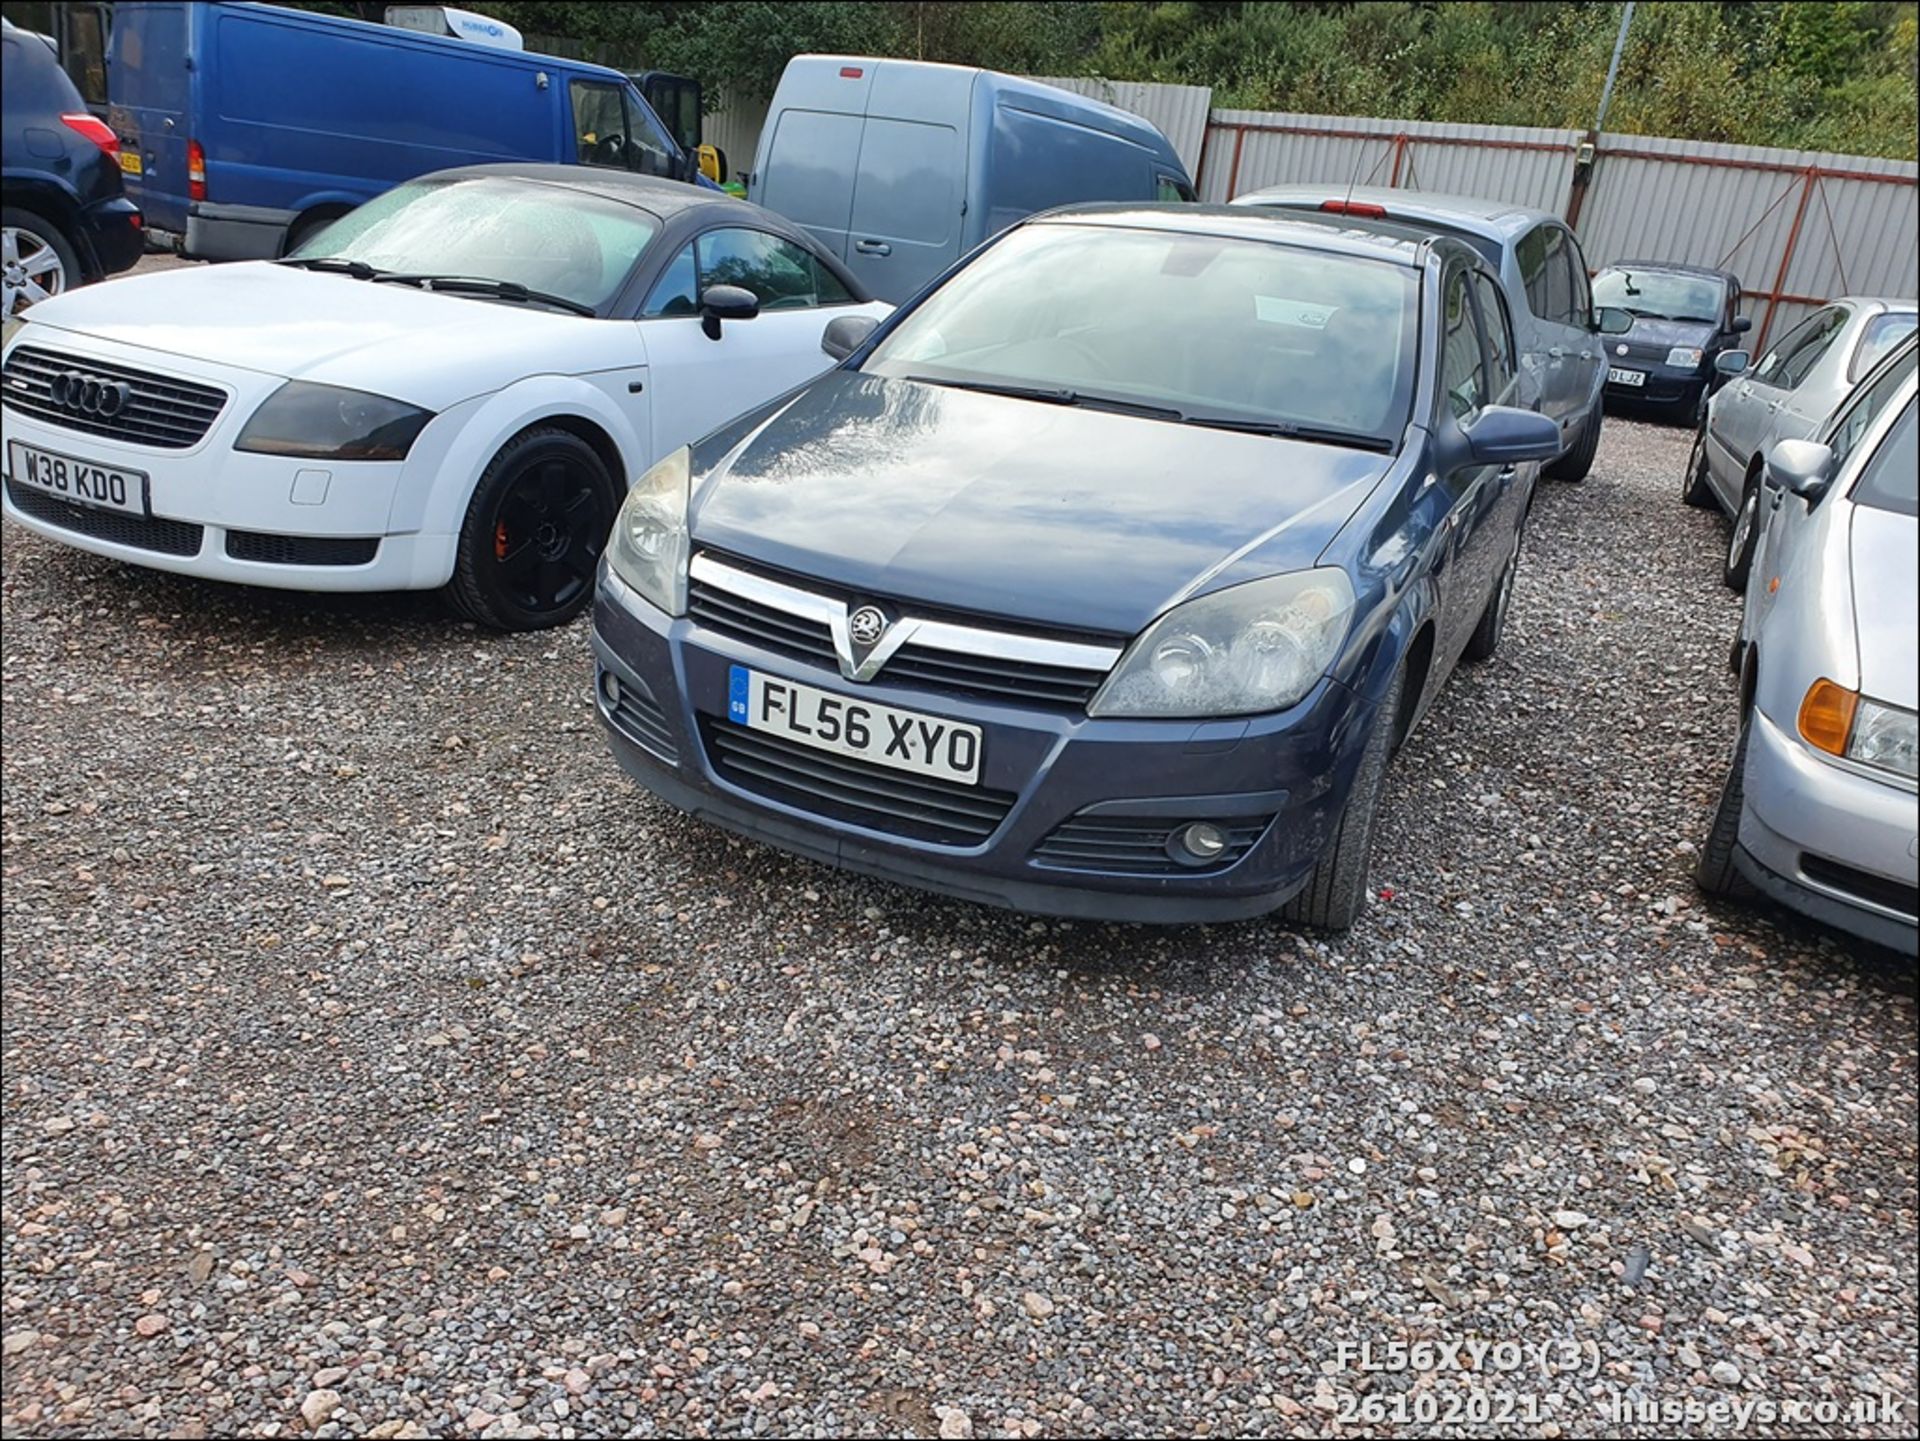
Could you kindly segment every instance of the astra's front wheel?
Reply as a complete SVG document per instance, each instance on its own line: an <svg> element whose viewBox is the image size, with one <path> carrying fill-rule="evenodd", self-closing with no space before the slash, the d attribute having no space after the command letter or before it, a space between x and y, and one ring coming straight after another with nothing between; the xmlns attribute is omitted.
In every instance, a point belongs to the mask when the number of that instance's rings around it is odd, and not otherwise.
<svg viewBox="0 0 1920 1441"><path fill-rule="evenodd" d="M1291 922L1329 931L1345 931L1362 912L1368 893L1368 870L1372 840L1405 681L1404 667L1396 676L1378 710L1345 807L1306 887L1289 902L1282 913Z"/></svg>
<svg viewBox="0 0 1920 1441"><path fill-rule="evenodd" d="M446 590L456 607L473 620L500 630L529 631L566 624L591 600L597 562L619 505L619 494L604 463L587 441L559 427L535 426L515 437L493 458L476 487L460 537L455 572Z"/></svg>

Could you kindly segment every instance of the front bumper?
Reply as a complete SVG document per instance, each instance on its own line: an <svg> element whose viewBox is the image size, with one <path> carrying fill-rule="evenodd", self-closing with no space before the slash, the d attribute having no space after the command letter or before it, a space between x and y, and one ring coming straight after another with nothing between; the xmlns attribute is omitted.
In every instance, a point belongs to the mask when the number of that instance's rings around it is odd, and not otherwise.
<svg viewBox="0 0 1920 1441"><path fill-rule="evenodd" d="M610 574L603 574L593 610L598 708L620 763L643 787L683 810L732 830L846 869L966 899L1028 912L1091 919L1174 923L1244 919L1281 906L1305 884L1341 811L1377 708L1328 680L1286 713L1221 722L1092 720L1077 711L1024 707L879 680L856 684L820 668L662 614ZM989 836L975 844L945 844L824 813L729 767L714 742L727 726L729 667L735 664L891 706L979 725L985 731L980 789L1012 798ZM1070 821L1089 821L1105 827L1213 820L1258 838L1227 865L1150 874L1104 868L1102 861L1037 854Z"/></svg>
<svg viewBox="0 0 1920 1441"><path fill-rule="evenodd" d="M131 268L145 252L146 244L139 207L124 196L115 196L86 207L80 214L80 227L91 255L91 273L96 277L114 275Z"/></svg>
<svg viewBox="0 0 1920 1441"><path fill-rule="evenodd" d="M1916 797L1913 789L1820 759L1762 713L1756 712L1749 747L1736 866L1754 885L1780 903L1820 921L1908 955L1920 953L1916 884L1920 881L1920 835L1916 829Z"/></svg>
<svg viewBox="0 0 1920 1441"><path fill-rule="evenodd" d="M1645 375L1645 384L1638 386L1620 384L1608 379L1603 391L1608 399L1654 405L1692 408L1696 406L1708 383L1698 370L1682 370L1659 363L1625 358L1609 358L1609 368L1637 371Z"/></svg>
<svg viewBox="0 0 1920 1441"><path fill-rule="evenodd" d="M451 575L456 537L401 529L393 524L406 496L427 486L460 416L446 412L426 428L406 462L327 462L237 451L232 446L247 418L282 381L280 377L196 361L184 367L173 357L29 322L8 344L7 353L24 344L84 371L89 360L224 391L228 399L206 433L189 447L166 448L88 432L0 402L0 470L6 473L3 509L7 519L65 545L147 567L233 583L308 591L376 591L435 588ZM47 500L13 476L15 444L147 477L147 514L140 517Z"/></svg>

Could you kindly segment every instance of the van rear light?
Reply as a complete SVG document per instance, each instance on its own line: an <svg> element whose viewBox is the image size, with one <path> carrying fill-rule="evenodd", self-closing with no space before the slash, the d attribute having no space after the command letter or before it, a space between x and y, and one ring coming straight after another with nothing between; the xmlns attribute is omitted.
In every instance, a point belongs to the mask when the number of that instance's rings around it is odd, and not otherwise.
<svg viewBox="0 0 1920 1441"><path fill-rule="evenodd" d="M188 194L191 201L203 201L207 199L207 187L204 149L198 140L190 140L187 149Z"/></svg>
<svg viewBox="0 0 1920 1441"><path fill-rule="evenodd" d="M1321 203L1319 209L1324 212L1347 215L1364 218L1387 219L1388 213L1385 207L1376 203L1341 200L1329 200Z"/></svg>
<svg viewBox="0 0 1920 1441"><path fill-rule="evenodd" d="M60 119L68 128L93 143L110 157L117 159L120 149L119 139L110 127L89 112L61 114Z"/></svg>
<svg viewBox="0 0 1920 1441"><path fill-rule="evenodd" d="M845 66L840 68L839 72L840 78L857 79L863 76L863 67Z"/></svg>

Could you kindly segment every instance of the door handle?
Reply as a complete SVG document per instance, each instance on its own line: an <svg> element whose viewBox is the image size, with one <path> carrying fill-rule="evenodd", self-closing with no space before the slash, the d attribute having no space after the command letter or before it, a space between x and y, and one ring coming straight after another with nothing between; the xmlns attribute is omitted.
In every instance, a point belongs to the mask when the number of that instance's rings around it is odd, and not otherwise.
<svg viewBox="0 0 1920 1441"><path fill-rule="evenodd" d="M889 243L883 241L870 239L864 239L856 242L855 247L856 251L861 254L882 257L890 255L891 247Z"/></svg>
<svg viewBox="0 0 1920 1441"><path fill-rule="evenodd" d="M1767 408L1770 413L1777 412L1781 409L1782 403L1779 399L1767 402Z"/></svg>
<svg viewBox="0 0 1920 1441"><path fill-rule="evenodd" d="M1557 346L1553 346L1548 349L1547 353L1549 357L1555 360L1559 360L1564 359L1567 353L1563 347Z"/></svg>

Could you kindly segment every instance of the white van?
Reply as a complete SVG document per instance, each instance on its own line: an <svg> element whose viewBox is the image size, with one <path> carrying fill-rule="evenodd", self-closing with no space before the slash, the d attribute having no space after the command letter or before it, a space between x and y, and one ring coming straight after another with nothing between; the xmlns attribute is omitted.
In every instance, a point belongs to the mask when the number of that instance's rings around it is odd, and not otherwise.
<svg viewBox="0 0 1920 1441"><path fill-rule="evenodd" d="M1073 202L1192 200L1192 183L1172 146L1154 126L1136 115L1052 86L975 68L901 60L808 55L789 61L768 112L748 185L748 198L804 225L834 252L875 296L898 304L987 237L1034 212Z"/></svg>

